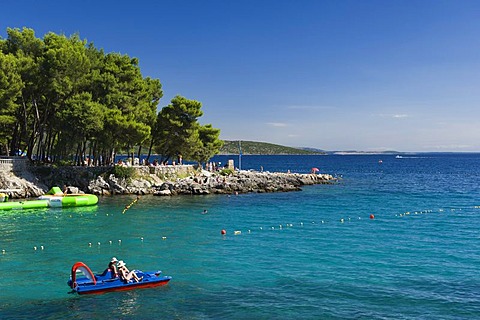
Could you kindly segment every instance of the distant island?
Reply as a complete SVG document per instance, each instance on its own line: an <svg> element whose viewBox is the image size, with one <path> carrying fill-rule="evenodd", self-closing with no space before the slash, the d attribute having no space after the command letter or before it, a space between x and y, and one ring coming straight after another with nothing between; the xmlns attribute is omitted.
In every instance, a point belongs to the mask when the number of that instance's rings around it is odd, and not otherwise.
<svg viewBox="0 0 480 320"><path fill-rule="evenodd" d="M246 141L234 141L224 140L224 145L220 150L218 154L223 155L239 154L241 149L241 153L245 155L312 155L327 154L322 150L315 149L309 148L298 148L290 147L269 143L264 142Z"/></svg>
<svg viewBox="0 0 480 320"><path fill-rule="evenodd" d="M223 140L224 143L218 154L221 155L238 155L240 152L244 155L329 155L361 155L384 154L402 154L402 152L392 150L386 151L359 151L353 150L339 151L329 151L308 147L289 147L270 143L262 142L238 140Z"/></svg>

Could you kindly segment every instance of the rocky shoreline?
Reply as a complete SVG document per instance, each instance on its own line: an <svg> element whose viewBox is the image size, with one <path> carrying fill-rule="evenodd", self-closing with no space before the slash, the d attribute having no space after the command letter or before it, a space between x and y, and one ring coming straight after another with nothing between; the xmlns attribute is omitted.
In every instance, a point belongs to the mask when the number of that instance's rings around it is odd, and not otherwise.
<svg viewBox="0 0 480 320"><path fill-rule="evenodd" d="M136 174L131 178L120 178L111 173L111 167L61 167L57 168L45 166L30 167L22 172L4 171L0 173L0 192L8 192L11 198L23 198L40 196L49 190L52 186L67 187L71 193L81 192L99 195L126 195L130 194L143 195L149 194L160 196L193 195L278 192L299 191L303 185L328 184L338 181L333 175L325 174L275 173L269 172L245 171L236 171L224 176L221 172L210 172L203 170L197 170L192 166L186 166L171 166L154 168L142 166L134 167Z"/></svg>
<svg viewBox="0 0 480 320"><path fill-rule="evenodd" d="M255 193L276 192L301 191L301 186L307 185L332 183L337 180L333 176L325 174L303 174L281 173L240 171L228 176L212 175L207 172L197 176L180 179L175 182L165 182L160 186L155 188L154 195L165 196L184 194L190 195L209 194Z"/></svg>

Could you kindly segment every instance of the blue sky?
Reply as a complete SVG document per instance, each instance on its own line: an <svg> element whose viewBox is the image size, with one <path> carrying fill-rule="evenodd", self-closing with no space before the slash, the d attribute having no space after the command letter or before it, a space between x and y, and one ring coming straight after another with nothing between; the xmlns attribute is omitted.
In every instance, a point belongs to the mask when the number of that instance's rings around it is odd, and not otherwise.
<svg viewBox="0 0 480 320"><path fill-rule="evenodd" d="M297 147L313 147L327 150L470 151L480 151L480 1L443 1L385 0L379 1L311 0L167 1L27 1L17 0L2 4L0 12L0 37L6 38L6 28L33 28L40 39L49 31L69 36L74 33L108 52L118 52L139 58L142 75L160 79L165 94L158 107L166 106L176 94L202 102L204 114L200 121L221 129L221 139L261 141Z"/></svg>

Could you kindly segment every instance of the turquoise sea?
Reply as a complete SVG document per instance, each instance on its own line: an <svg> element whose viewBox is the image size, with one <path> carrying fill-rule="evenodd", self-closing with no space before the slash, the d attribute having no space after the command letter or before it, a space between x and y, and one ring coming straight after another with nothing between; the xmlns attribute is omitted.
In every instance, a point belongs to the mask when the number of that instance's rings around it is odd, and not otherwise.
<svg viewBox="0 0 480 320"><path fill-rule="evenodd" d="M393 155L265 156L242 156L242 169L307 173L314 167L342 178L336 184L308 186L299 192L259 194L163 197L143 196L122 215L123 208L134 200L134 196L101 197L97 207L0 212L0 319L327 319L480 319L480 154L416 154L397 158ZM71 266L78 261L85 262L93 271L102 272L112 256L125 260L129 268L147 271L161 270L174 278L165 287L89 296L69 294L68 280ZM215 157L223 164L230 157ZM223 228L228 232L225 236L220 235Z"/></svg>

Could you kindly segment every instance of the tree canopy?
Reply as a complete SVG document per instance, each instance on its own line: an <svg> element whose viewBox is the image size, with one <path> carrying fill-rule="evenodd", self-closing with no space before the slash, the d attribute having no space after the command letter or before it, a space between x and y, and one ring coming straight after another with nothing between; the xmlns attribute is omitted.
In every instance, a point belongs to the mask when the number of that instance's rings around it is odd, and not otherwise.
<svg viewBox="0 0 480 320"><path fill-rule="evenodd" d="M7 39L0 38L0 154L15 155L21 150L31 159L43 161L82 163L87 157L97 164L109 164L113 162L116 153L133 153L135 147L139 151L146 145L155 150L166 160L181 155L186 159L203 162L218 152L221 143L218 139L219 131L210 125L202 126L197 119L203 115L200 102L179 96L172 99L170 104L157 112L158 105L163 95L160 80L142 76L138 59L117 53L107 53L82 39L76 34L69 37L49 32L41 39L37 38L33 30L28 28L18 29L7 28Z"/></svg>
<svg viewBox="0 0 480 320"><path fill-rule="evenodd" d="M156 140L155 146L158 153L163 155L165 160L181 156L201 163L207 162L213 155L217 154L223 143L218 138L220 133L220 129L214 129L210 124L203 126L198 123L198 118L204 114L201 110L202 104L194 100L190 100L180 96L177 96L172 99L170 104L162 109L157 116L157 121L154 133Z"/></svg>

